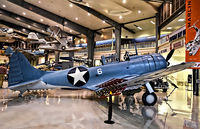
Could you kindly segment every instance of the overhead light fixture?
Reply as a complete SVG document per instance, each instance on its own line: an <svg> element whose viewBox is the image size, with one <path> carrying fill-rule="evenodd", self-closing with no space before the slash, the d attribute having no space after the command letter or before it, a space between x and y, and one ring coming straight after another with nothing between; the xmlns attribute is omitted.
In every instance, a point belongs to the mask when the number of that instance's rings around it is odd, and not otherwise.
<svg viewBox="0 0 200 129"><path fill-rule="evenodd" d="M89 16L92 14L88 13L88 17Z"/></svg>
<svg viewBox="0 0 200 129"><path fill-rule="evenodd" d="M41 19L39 20L42 22L45 20Z"/></svg>
<svg viewBox="0 0 200 129"><path fill-rule="evenodd" d="M1 6L4 8L6 8L6 5L4 4Z"/></svg>
<svg viewBox="0 0 200 129"><path fill-rule="evenodd" d="M103 36L105 35L101 34L101 38L105 37Z"/></svg>
<svg viewBox="0 0 200 129"><path fill-rule="evenodd" d="M173 28L171 27L167 27L167 30L171 30Z"/></svg>
<svg viewBox="0 0 200 129"><path fill-rule="evenodd" d="M138 10L138 14L142 13L141 12L141 10Z"/></svg>
<svg viewBox="0 0 200 129"><path fill-rule="evenodd" d="M153 24L155 24L155 22L153 21L149 21Z"/></svg>
<svg viewBox="0 0 200 129"><path fill-rule="evenodd" d="M124 5L127 1L126 0L122 0L122 2Z"/></svg>
<svg viewBox="0 0 200 129"><path fill-rule="evenodd" d="M185 19L178 19L179 22L185 21Z"/></svg>
<svg viewBox="0 0 200 129"><path fill-rule="evenodd" d="M86 6L89 7L89 5L90 4L86 3Z"/></svg>
<svg viewBox="0 0 200 129"><path fill-rule="evenodd" d="M38 1L39 5L41 2L42 1Z"/></svg>
<svg viewBox="0 0 200 129"><path fill-rule="evenodd" d="M73 4L71 3L68 5L71 7L73 7Z"/></svg>
<svg viewBox="0 0 200 129"><path fill-rule="evenodd" d="M120 19L124 18L120 15L119 18Z"/></svg>
<svg viewBox="0 0 200 129"><path fill-rule="evenodd" d="M27 30L23 28L22 31L25 32Z"/></svg>
<svg viewBox="0 0 200 129"><path fill-rule="evenodd" d="M72 32L72 30L69 31Z"/></svg>
<svg viewBox="0 0 200 129"><path fill-rule="evenodd" d="M31 28L30 24L29 26L28 24L28 28Z"/></svg>
<svg viewBox="0 0 200 129"><path fill-rule="evenodd" d="M21 20L21 18L20 17L16 17L17 20Z"/></svg>
<svg viewBox="0 0 200 129"><path fill-rule="evenodd" d="M64 25L67 25L67 22L65 20Z"/></svg>
<svg viewBox="0 0 200 129"><path fill-rule="evenodd" d="M137 26L137 27L139 30L143 30L141 27Z"/></svg>
<svg viewBox="0 0 200 129"><path fill-rule="evenodd" d="M26 15L26 12L21 13L24 15Z"/></svg>
<svg viewBox="0 0 200 129"><path fill-rule="evenodd" d="M75 20L78 20L78 17L76 17Z"/></svg>
<svg viewBox="0 0 200 129"><path fill-rule="evenodd" d="M104 20L101 22L106 23Z"/></svg>
<svg viewBox="0 0 200 129"><path fill-rule="evenodd" d="M43 33L46 31L42 30Z"/></svg>
<svg viewBox="0 0 200 129"><path fill-rule="evenodd" d="M108 10L106 8L105 12L108 13Z"/></svg>

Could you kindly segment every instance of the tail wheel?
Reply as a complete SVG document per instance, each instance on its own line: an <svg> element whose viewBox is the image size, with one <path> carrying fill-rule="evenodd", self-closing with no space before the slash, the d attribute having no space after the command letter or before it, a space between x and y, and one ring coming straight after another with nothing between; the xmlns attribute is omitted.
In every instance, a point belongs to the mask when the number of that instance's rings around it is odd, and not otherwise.
<svg viewBox="0 0 200 129"><path fill-rule="evenodd" d="M153 93L145 92L142 97L143 104L147 106L151 106L155 105L155 104L157 101L157 97L155 93Z"/></svg>
<svg viewBox="0 0 200 129"><path fill-rule="evenodd" d="M64 46L62 46L61 49L64 50L67 48Z"/></svg>

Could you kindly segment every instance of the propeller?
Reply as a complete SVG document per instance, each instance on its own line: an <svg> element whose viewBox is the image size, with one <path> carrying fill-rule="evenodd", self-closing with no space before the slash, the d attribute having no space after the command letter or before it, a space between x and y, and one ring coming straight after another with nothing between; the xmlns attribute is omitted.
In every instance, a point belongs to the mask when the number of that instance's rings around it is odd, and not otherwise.
<svg viewBox="0 0 200 129"><path fill-rule="evenodd" d="M168 54L166 58L166 62L168 62L168 66L170 63L168 61L169 61L173 54L175 50L176 49L172 49Z"/></svg>

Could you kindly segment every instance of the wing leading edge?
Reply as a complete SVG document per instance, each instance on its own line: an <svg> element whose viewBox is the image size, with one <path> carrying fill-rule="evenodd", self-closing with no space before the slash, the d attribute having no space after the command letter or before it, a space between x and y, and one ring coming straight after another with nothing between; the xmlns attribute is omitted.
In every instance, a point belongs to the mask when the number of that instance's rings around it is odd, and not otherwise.
<svg viewBox="0 0 200 129"><path fill-rule="evenodd" d="M139 76L135 76L131 78L131 77L120 79L113 79L103 83L103 84L97 86L99 89L96 91L97 95L101 95L100 96L104 95L108 95L111 90L114 93L122 91L126 88L129 87L136 87L141 86L145 84L150 81L154 80L158 78L164 77L170 74L186 69L193 66L196 63L192 62L186 62L188 63L183 63L169 67L165 69L163 69L153 72L145 74Z"/></svg>

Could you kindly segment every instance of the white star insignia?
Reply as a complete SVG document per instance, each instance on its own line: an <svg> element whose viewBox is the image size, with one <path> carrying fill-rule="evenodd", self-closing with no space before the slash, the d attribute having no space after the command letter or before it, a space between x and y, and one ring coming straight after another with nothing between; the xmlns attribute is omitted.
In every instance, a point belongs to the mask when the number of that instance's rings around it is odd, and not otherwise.
<svg viewBox="0 0 200 129"><path fill-rule="evenodd" d="M75 73L67 74L75 79L74 80L73 86L74 85L79 81L83 81L82 82L86 83L85 79L83 77L86 73L88 71L82 71L82 72L77 68L76 67Z"/></svg>

